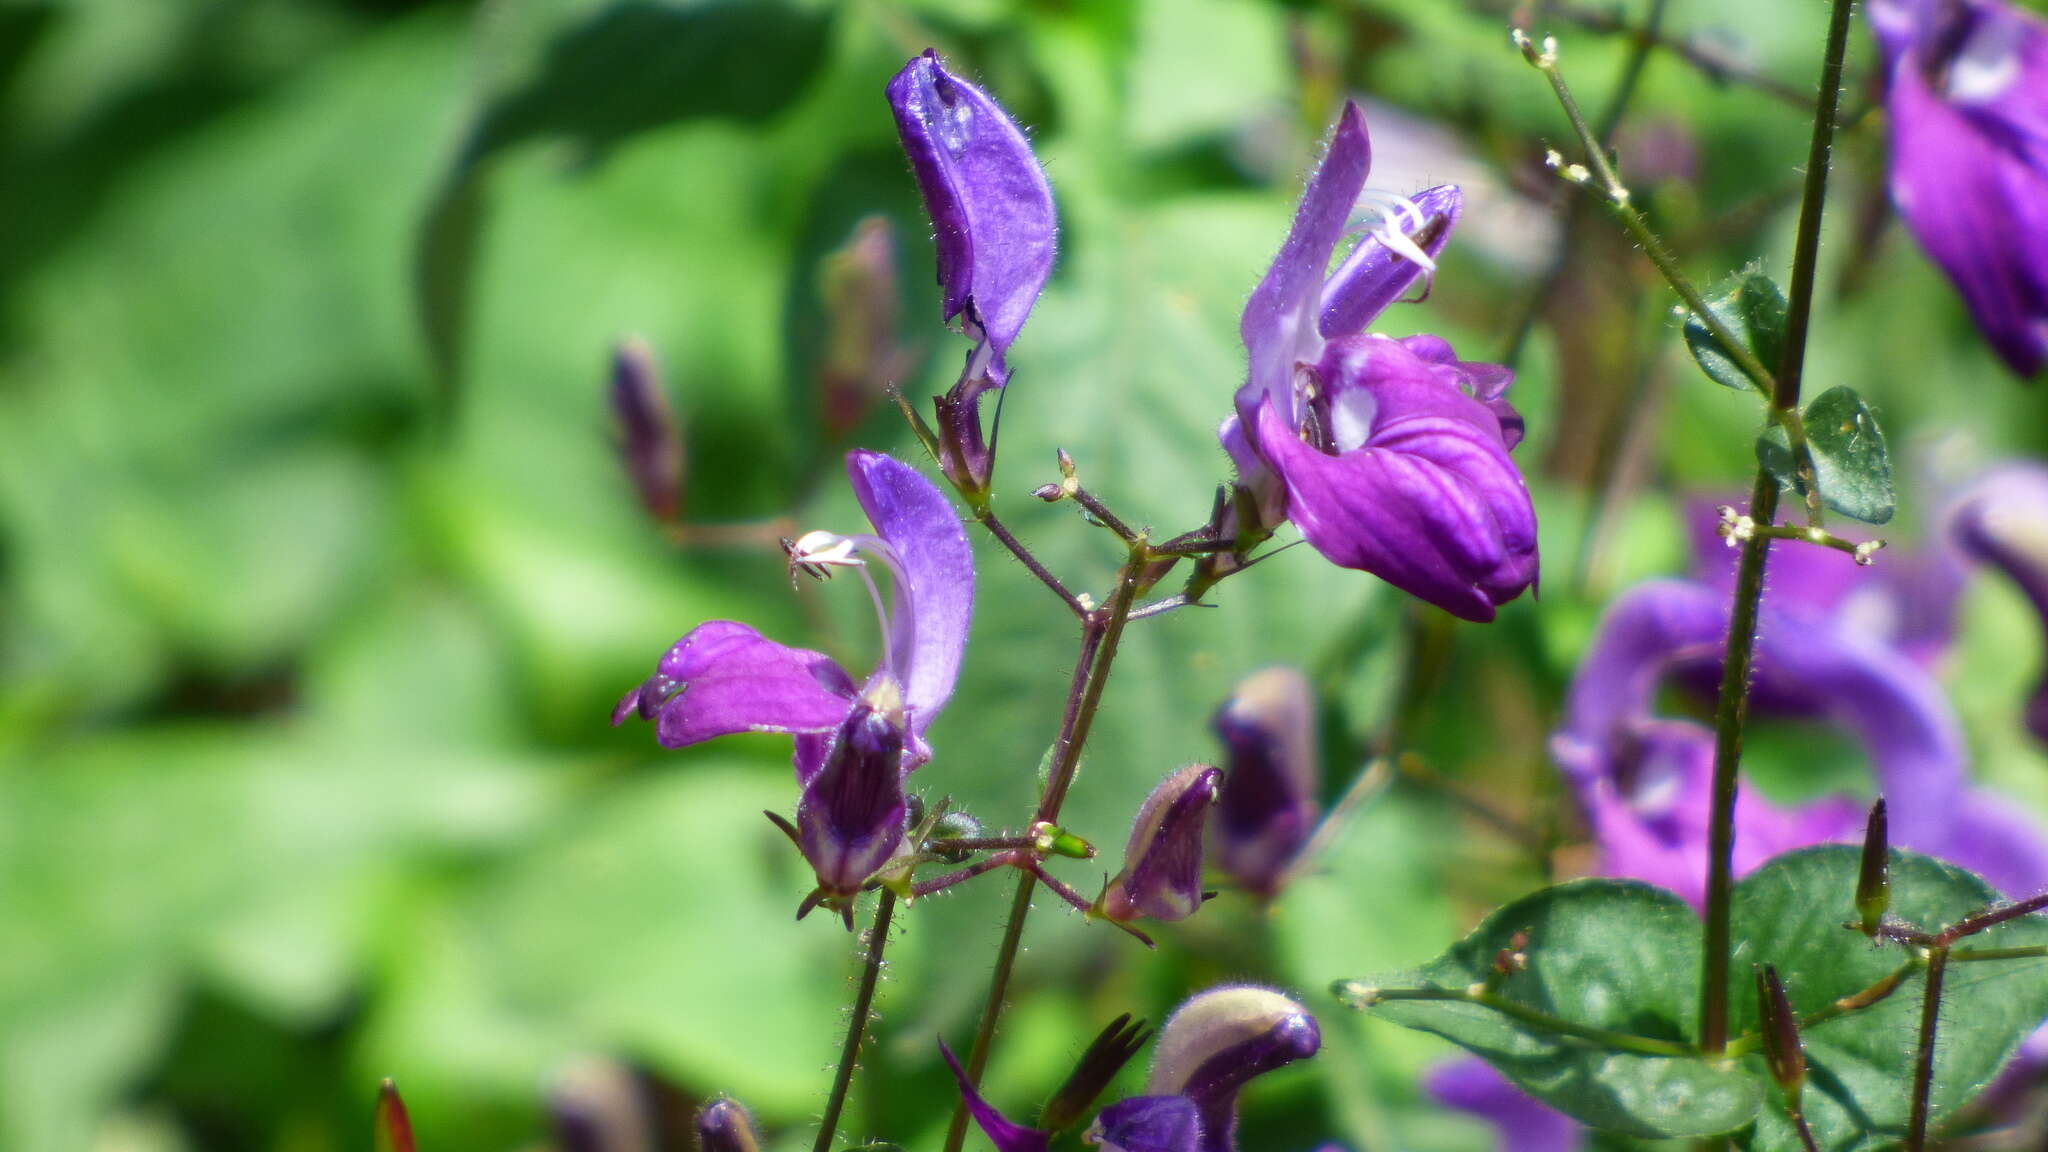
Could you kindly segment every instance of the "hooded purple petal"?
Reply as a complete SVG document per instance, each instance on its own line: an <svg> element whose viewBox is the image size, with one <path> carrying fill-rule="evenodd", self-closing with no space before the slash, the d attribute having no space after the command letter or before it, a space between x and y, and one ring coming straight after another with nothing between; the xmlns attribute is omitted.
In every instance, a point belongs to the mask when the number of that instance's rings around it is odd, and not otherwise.
<svg viewBox="0 0 2048 1152"><path fill-rule="evenodd" d="M1971 485L1956 502L1947 519L1949 534L1958 548L1979 561L1993 567L2012 580L2034 608L2048 637L2048 469L2037 465L2017 465L1994 470ZM2048 743L2048 672L2044 672L2025 711L2026 724L2036 737Z"/></svg>
<svg viewBox="0 0 2048 1152"><path fill-rule="evenodd" d="M1050 1145L1051 1133L1018 1125L1005 1117L978 1093L955 1056L941 1038L939 1044L942 1055L950 1068L971 1115L999 1152L1046 1152Z"/></svg>
<svg viewBox="0 0 2048 1152"><path fill-rule="evenodd" d="M1438 1066L1426 1078L1427 1093L1445 1105L1484 1119L1497 1128L1496 1152L1578 1152L1585 1142L1585 1132L1576 1122L1527 1095L1481 1059L1469 1058Z"/></svg>
<svg viewBox="0 0 2048 1152"><path fill-rule="evenodd" d="M971 621L975 578L971 550L960 520L949 501L916 469L882 453L856 451L848 455L848 473L856 496L882 540L888 544L896 559L890 643L891 670L901 685L913 733L921 735L948 700L954 688Z"/></svg>
<svg viewBox="0 0 2048 1152"><path fill-rule="evenodd" d="M1200 1109L1185 1096L1144 1096L1129 1098L1104 1108L1085 1138L1109 1152L1200 1152L1204 1147Z"/></svg>
<svg viewBox="0 0 2048 1152"><path fill-rule="evenodd" d="M742 732L818 733L837 729L856 690L848 675L824 654L780 645L737 621L711 621L696 628L676 642L663 657L656 676L629 694L614 713L614 725L636 711L643 716L658 714L658 738L665 747L679 748L718 736ZM672 688L677 694L662 699Z"/></svg>
<svg viewBox="0 0 2048 1152"><path fill-rule="evenodd" d="M1318 368L1322 391L1315 414L1322 443L1307 443L1270 402L1260 409L1256 435L1258 449L1287 485L1289 515L1312 545L1335 564L1363 570L1467 620L1491 621L1497 607L1533 585L1538 573L1536 522L1528 491L1505 446L1499 419L1486 405L1449 384L1428 364L1396 341L1382 337L1358 337L1332 342Z"/></svg>
<svg viewBox="0 0 2048 1152"><path fill-rule="evenodd" d="M1322 774L1313 692L1305 676L1295 667L1272 667L1246 678L1216 715L1212 724L1229 753L1214 823L1219 867L1249 890L1269 896L1277 891L1290 865L1312 833L1319 811L1317 800Z"/></svg>
<svg viewBox="0 0 2048 1152"><path fill-rule="evenodd" d="M1935 4L1917 0L1878 0L1870 13L1886 58L1891 139L1890 189L1900 214L1928 254L1954 283L1989 343L2017 374L2034 377L2048 367L2048 24L1996 0Z"/></svg>
<svg viewBox="0 0 2048 1152"><path fill-rule="evenodd" d="M1143 917L1172 922L1192 915L1202 904L1203 833L1209 810L1216 801L1221 772L1212 766L1192 765L1173 774L1154 789L1139 810L1126 851L1123 870L1109 883L1100 902L1102 914L1115 921L1124 922Z"/></svg>
<svg viewBox="0 0 2048 1152"><path fill-rule="evenodd" d="M1022 131L1000 106L978 88L948 73L935 52L929 50L912 60L888 83L887 96L935 233L946 320L950 323L963 314L985 334L995 358L993 378L1003 380L1002 357L1019 333L1048 276L1054 259L1057 222L1051 191Z"/></svg>
<svg viewBox="0 0 2048 1152"><path fill-rule="evenodd" d="M863 705L857 705L846 718L820 770L806 783L796 812L799 846L828 896L854 895L862 883L893 856L903 840L908 808L902 789L903 734L891 721Z"/></svg>
<svg viewBox="0 0 2048 1152"><path fill-rule="evenodd" d="M1263 400L1280 406L1282 416L1291 416L1293 375L1297 361L1314 360L1320 347L1317 319L1328 264L1344 233L1370 167L1370 145L1363 117L1356 104L1347 101L1320 167L1307 183L1293 227L1267 274L1251 295L1241 320L1241 336L1249 354L1248 383L1238 391L1236 407L1242 421L1251 426Z"/></svg>
<svg viewBox="0 0 2048 1152"><path fill-rule="evenodd" d="M1329 277L1321 290L1318 329L1322 337L1331 338L1361 334L1380 313L1399 299L1426 270L1371 236L1364 238ZM1405 230L1410 239L1433 259L1442 252L1462 210L1462 197L1456 185L1442 185L1425 190L1411 199L1423 216L1420 224Z"/></svg>
<svg viewBox="0 0 2048 1152"><path fill-rule="evenodd" d="M1259 1075L1313 1055L1320 1049L1320 1032L1316 1020L1301 1005L1276 991L1249 985L1228 985L1207 990L1187 1000L1168 1020L1159 1037L1146 1087L1147 1094L1184 1096L1194 1102L1201 1113L1203 1152L1226 1152L1235 1148L1237 1096L1243 1085Z"/></svg>

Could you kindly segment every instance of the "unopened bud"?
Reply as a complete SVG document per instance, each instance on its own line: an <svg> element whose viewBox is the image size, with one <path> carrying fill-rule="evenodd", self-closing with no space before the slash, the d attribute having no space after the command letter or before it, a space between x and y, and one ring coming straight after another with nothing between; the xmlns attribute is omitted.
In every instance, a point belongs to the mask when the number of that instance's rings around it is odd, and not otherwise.
<svg viewBox="0 0 2048 1152"><path fill-rule="evenodd" d="M729 1097L720 1097L705 1105L698 1115L696 1123L700 1152L759 1152L760 1142L753 1119L747 1109Z"/></svg>
<svg viewBox="0 0 2048 1152"><path fill-rule="evenodd" d="M1538 60L1538 51L1533 40L1526 31L1518 27L1510 29L1510 36L1512 44L1518 49L1525 60L1531 64L1536 64Z"/></svg>
<svg viewBox="0 0 2048 1152"><path fill-rule="evenodd" d="M1806 1064L1798 1029L1798 1022L1784 987L1772 965L1763 965L1757 969L1758 1015L1763 1037L1763 1052L1771 1075L1785 1095L1789 1107L1796 1111L1806 1075Z"/></svg>
<svg viewBox="0 0 2048 1152"><path fill-rule="evenodd" d="M1219 867L1248 890L1266 898L1276 894L1290 866L1314 830L1322 772L1313 689L1299 669L1282 666L1261 670L1243 680L1213 719L1213 727L1227 749L1227 767L1215 813L1216 843Z"/></svg>
<svg viewBox="0 0 2048 1152"><path fill-rule="evenodd" d="M381 1084L375 1112L373 1146L375 1152L415 1152L415 1143L409 1115L393 1080L387 1078Z"/></svg>
<svg viewBox="0 0 2048 1152"><path fill-rule="evenodd" d="M1079 859L1092 859L1095 854L1095 847L1084 839L1064 829L1050 823L1041 821L1031 828L1035 849L1042 855L1055 855Z"/></svg>
<svg viewBox="0 0 2048 1152"><path fill-rule="evenodd" d="M909 358L897 344L900 296L895 269L895 240L888 218L877 215L861 219L847 243L824 258L820 270L820 288L825 311L825 352L819 375L821 409L827 432L836 439L850 434L884 393L891 382L907 373Z"/></svg>
<svg viewBox="0 0 2048 1152"><path fill-rule="evenodd" d="M1077 467L1071 455L1063 448L1058 448L1056 452L1058 467L1063 480L1071 482L1077 480Z"/></svg>
<svg viewBox="0 0 2048 1152"><path fill-rule="evenodd" d="M1039 1127L1047 1133L1057 1133L1077 1123L1151 1035L1143 1020L1134 1021L1126 1012L1101 1031L1084 1053L1067 1079L1041 1110Z"/></svg>
<svg viewBox="0 0 2048 1152"><path fill-rule="evenodd" d="M1866 936L1875 938L1889 906L1889 872L1888 819L1886 801L1880 797L1872 806L1867 823L1855 900L1861 930Z"/></svg>
<svg viewBox="0 0 2048 1152"><path fill-rule="evenodd" d="M968 366L959 381L944 395L934 398L935 427L934 432L938 445L938 461L941 471L970 504L978 508L985 507L994 468L994 449L984 434L979 413L979 405L984 394L998 385L977 366L977 356L970 354Z"/></svg>
<svg viewBox="0 0 2048 1152"><path fill-rule="evenodd" d="M1873 540L1857 544L1854 551L1854 561L1861 566L1870 566L1874 564L1875 553L1885 547L1885 540Z"/></svg>
<svg viewBox="0 0 2048 1152"><path fill-rule="evenodd" d="M641 339L626 339L614 351L610 394L619 454L625 470L646 510L659 522L672 522L680 513L684 465L684 446L667 400L651 348Z"/></svg>
<svg viewBox="0 0 2048 1152"><path fill-rule="evenodd" d="M1146 1087L1147 1095L1188 1097L1200 1108L1205 1130L1226 1131L1234 1125L1237 1094L1242 1085L1258 1075L1314 1055L1321 1045L1318 1022L1299 1004L1278 992L1254 986L1238 985L1209 989L1189 999L1174 1013L1160 1033Z"/></svg>
<svg viewBox="0 0 2048 1152"><path fill-rule="evenodd" d="M1140 808L1127 847L1123 870L1110 881L1097 905L1102 915L1121 923L1144 917L1171 922L1192 915L1205 899L1201 885L1203 831L1209 809L1216 800L1221 773L1216 768L1197 764L1178 771L1158 785Z"/></svg>
<svg viewBox="0 0 2048 1152"><path fill-rule="evenodd" d="M1057 502L1066 496L1066 490L1059 484L1048 483L1034 489L1032 495L1044 502L1051 503Z"/></svg>

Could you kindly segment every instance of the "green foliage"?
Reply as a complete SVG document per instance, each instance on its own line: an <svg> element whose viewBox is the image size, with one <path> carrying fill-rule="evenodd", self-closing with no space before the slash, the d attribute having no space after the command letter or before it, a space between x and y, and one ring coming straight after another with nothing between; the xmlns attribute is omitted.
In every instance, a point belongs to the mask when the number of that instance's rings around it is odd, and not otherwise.
<svg viewBox="0 0 2048 1152"><path fill-rule="evenodd" d="M1770 372L1778 372L1783 353L1787 319L1787 302L1780 287L1755 263L1718 284L1705 297L1712 315ZM1685 341L1702 370L1718 384L1741 391L1758 387L1704 322L1696 315L1687 317L1683 328Z"/></svg>
<svg viewBox="0 0 2048 1152"><path fill-rule="evenodd" d="M1870 406L1853 388L1837 385L1812 400L1804 409L1805 428L1822 499L1827 507L1865 523L1884 524L1891 519L1895 505L1891 465L1885 437ZM1806 489L1796 470L1784 428L1772 426L1756 442L1757 459L1785 487L1804 495Z"/></svg>
<svg viewBox="0 0 2048 1152"><path fill-rule="evenodd" d="M1692 910L1670 893L1631 881L1585 880L1549 888L1501 908L1436 962L1339 986L1379 1018L1443 1036L1485 1059L1533 1095L1595 1128L1641 1137L1710 1135L1745 1128L1741 1142L1753 1152L1796 1152L1801 1146L1759 1048L1757 1006L1749 964L1770 963L1781 973L1795 1011L1812 1019L1802 1033L1809 1070L1803 1108L1821 1149L1854 1152L1895 1142L1905 1131L1924 978L1918 950L1874 945L1850 928L1860 851L1834 844L1775 857L1737 884L1733 908L1734 955L1748 962L1730 976L1730 1024L1737 1063L1683 1054L1695 1039L1701 927ZM1952 963L1945 986L1932 1101L1936 1123L1973 1098L2048 1014L2048 959L2033 957ZM1996 892L1967 872L1922 855L1893 852L1892 917L1933 933L2000 902ZM2048 916L2032 915L1968 938L1966 948L2011 948L2048 943ZM1871 1006L1839 1013L1838 1002L1863 994L1904 969L1904 980ZM1525 953L1527 970L1502 970L1498 957ZM1644 1042L1676 1047L1671 1055L1644 1054ZM1402 998L1409 989L1439 990L1429 998Z"/></svg>

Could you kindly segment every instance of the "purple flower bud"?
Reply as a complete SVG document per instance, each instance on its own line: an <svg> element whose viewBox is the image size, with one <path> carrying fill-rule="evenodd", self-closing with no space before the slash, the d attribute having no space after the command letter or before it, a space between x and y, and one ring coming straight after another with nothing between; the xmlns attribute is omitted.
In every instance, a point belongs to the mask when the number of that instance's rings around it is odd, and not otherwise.
<svg viewBox="0 0 2048 1152"><path fill-rule="evenodd" d="M684 448L662 386L651 348L641 339L628 339L617 345L614 355L610 396L616 427L620 456L645 508L659 521L672 522L680 513L684 463Z"/></svg>
<svg viewBox="0 0 2048 1152"><path fill-rule="evenodd" d="M1244 1084L1261 1074L1314 1055L1321 1045L1317 1021L1299 1004L1278 992L1254 986L1234 985L1209 989L1189 999L1174 1013L1160 1033L1145 1091L1151 1096L1181 1096L1193 1101L1200 1113L1203 1152L1225 1152L1234 1148L1237 1094Z"/></svg>
<svg viewBox="0 0 2048 1152"><path fill-rule="evenodd" d="M1103 1109L1084 1138L1110 1152L1199 1152L1204 1147L1201 1112L1193 1101L1183 1096L1148 1096L1126 1099Z"/></svg>
<svg viewBox="0 0 2048 1152"><path fill-rule="evenodd" d="M886 92L934 230L946 321L964 316L964 329L978 342L986 342L990 356L989 375L999 385L1007 378L1003 356L1018 334L1045 283L1053 263L1057 223L1051 191L1022 131L997 103L974 86L948 73L934 51L913 58L890 82Z"/></svg>
<svg viewBox="0 0 2048 1152"><path fill-rule="evenodd" d="M887 217L869 216L860 221L848 243L825 258L820 271L826 325L824 358L820 368L820 399L826 430L836 439L850 434L893 381L909 373L910 358L897 342L900 294L896 276L894 233Z"/></svg>
<svg viewBox="0 0 2048 1152"><path fill-rule="evenodd" d="M2048 370L2048 23L2000 0L1873 0L1868 13L1885 62L1890 133L1890 191L1901 216L1931 258L1954 283L1988 342L2014 372L2028 378Z"/></svg>
<svg viewBox="0 0 2048 1152"><path fill-rule="evenodd" d="M698 1115L696 1123L700 1152L759 1152L760 1142L752 1116L742 1105L728 1097L719 1097L704 1106Z"/></svg>
<svg viewBox="0 0 2048 1152"><path fill-rule="evenodd" d="M892 857L903 840L908 811L901 784L904 732L885 714L860 703L847 715L821 768L805 785L798 805L796 825L802 853L815 870L822 894L827 898L852 897L864 881Z"/></svg>
<svg viewBox="0 0 2048 1152"><path fill-rule="evenodd" d="M1951 536L1963 551L2008 576L2032 605L2048 636L2048 469L2035 464L1998 468L1978 480L1959 498L1949 517ZM2037 738L2048 743L2048 674L2044 674L2027 706L2024 721Z"/></svg>
<svg viewBox="0 0 2048 1152"><path fill-rule="evenodd" d="M1268 898L1277 892L1289 866L1312 834L1318 813L1317 795L1322 777L1313 692L1299 669L1273 666L1246 678L1214 718L1214 728L1228 750L1228 769L1222 781L1215 822L1218 865L1248 890Z"/></svg>
<svg viewBox="0 0 2048 1152"><path fill-rule="evenodd" d="M1193 765L1172 774L1152 791L1138 813L1126 851L1123 871L1110 881L1097 905L1107 918L1124 923L1142 917L1166 921L1185 919L1199 908L1204 898L1201 885L1203 824L1217 796L1221 771L1207 765Z"/></svg>

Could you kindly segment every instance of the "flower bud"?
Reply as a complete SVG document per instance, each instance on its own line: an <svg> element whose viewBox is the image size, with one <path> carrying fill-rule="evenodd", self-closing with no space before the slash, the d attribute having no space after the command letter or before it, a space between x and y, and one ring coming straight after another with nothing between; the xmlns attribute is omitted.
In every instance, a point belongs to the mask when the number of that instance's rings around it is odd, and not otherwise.
<svg viewBox="0 0 2048 1152"><path fill-rule="evenodd" d="M615 349L610 393L620 457L645 509L657 520L665 523L675 520L680 513L684 465L684 446L663 390L651 348L641 339L626 339Z"/></svg>
<svg viewBox="0 0 2048 1152"><path fill-rule="evenodd" d="M1886 802L1880 797L1873 805L1870 811L1862 853L1856 897L1856 906L1860 921L1859 928L1867 936L1875 938L1889 905L1888 847L1888 822Z"/></svg>
<svg viewBox="0 0 2048 1152"><path fill-rule="evenodd" d="M1771 1075L1784 1094L1789 1107L1796 1112L1806 1076L1806 1063L1798 1031L1797 1017L1792 1008L1784 987L1773 965L1764 965L1757 968L1758 1013L1763 1039L1763 1053Z"/></svg>
<svg viewBox="0 0 2048 1152"><path fill-rule="evenodd" d="M870 216L860 220L847 244L825 257L819 275L826 325L824 358L819 371L820 400L826 431L837 440L853 431L894 380L905 374L908 358L897 342L900 296L895 269L895 239L887 217Z"/></svg>
<svg viewBox="0 0 2048 1152"><path fill-rule="evenodd" d="M968 368L959 381L945 394L934 398L935 427L938 465L950 483L977 509L985 504L992 477L994 462L994 446L984 435L979 414L979 404L983 395L997 384L989 376L979 372L971 356Z"/></svg>
<svg viewBox="0 0 2048 1152"><path fill-rule="evenodd" d="M1314 1055L1321 1045L1318 1023L1300 1004L1277 992L1256 986L1232 985L1207 990L1186 1001L1169 1020L1161 1033L1146 1088L1147 1094L1185 1096L1199 1107L1204 1149L1233 1148L1237 1093L1246 1082L1266 1072Z"/></svg>
<svg viewBox="0 0 2048 1152"><path fill-rule="evenodd" d="M703 1107L696 1121L700 1152L759 1152L760 1143L751 1114L736 1101L728 1097L718 1097Z"/></svg>
<svg viewBox="0 0 2048 1152"><path fill-rule="evenodd" d="M1078 1062L1069 1077L1047 1102L1040 1115L1041 1126L1049 1133L1056 1133L1076 1124L1151 1035L1142 1019L1133 1023L1127 1012L1118 1017L1099 1034Z"/></svg>
<svg viewBox="0 0 2048 1152"><path fill-rule="evenodd" d="M1121 923L1144 917L1165 921L1181 920L1194 913L1204 900L1201 884L1203 827L1208 810L1216 799L1221 771L1206 765L1192 765L1173 774L1156 787L1140 808L1126 852L1123 870L1110 881L1097 905L1102 915Z"/></svg>
<svg viewBox="0 0 2048 1152"><path fill-rule="evenodd" d="M415 1152L414 1138L408 1113L393 1080L386 1078L381 1084L375 1112L373 1146L376 1152Z"/></svg>
<svg viewBox="0 0 2048 1152"><path fill-rule="evenodd" d="M1304 674L1292 667L1272 667L1248 676L1214 717L1214 728L1227 750L1227 766L1215 812L1217 862L1221 869L1250 891L1268 899L1277 892L1291 863L1312 834L1317 816L1321 768L1312 690Z"/></svg>
<svg viewBox="0 0 2048 1152"><path fill-rule="evenodd" d="M1200 1108L1184 1096L1140 1096L1117 1102L1102 1110L1085 1136L1088 1142L1100 1145L1107 1152L1197 1152L1210 1146L1204 1143Z"/></svg>
<svg viewBox="0 0 2048 1152"><path fill-rule="evenodd" d="M900 783L904 733L884 715L863 704L854 707L838 732L822 768L806 783L797 810L798 842L803 854L817 874L821 897L829 902L854 896L867 878L891 858L903 839L909 809Z"/></svg>
<svg viewBox="0 0 2048 1152"><path fill-rule="evenodd" d="M610 1060L592 1060L575 1064L554 1080L548 1094L548 1109L555 1136L555 1152L652 1152L654 1135L647 1096L640 1080L630 1068Z"/></svg>

